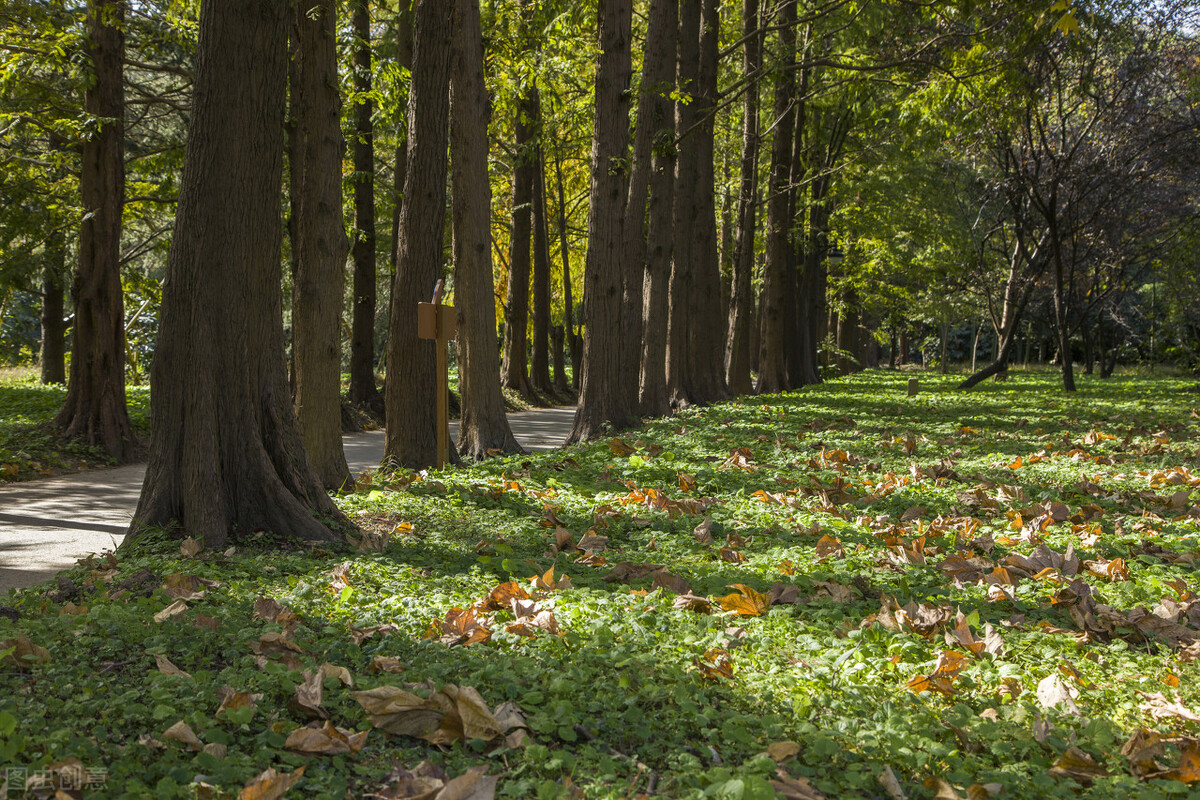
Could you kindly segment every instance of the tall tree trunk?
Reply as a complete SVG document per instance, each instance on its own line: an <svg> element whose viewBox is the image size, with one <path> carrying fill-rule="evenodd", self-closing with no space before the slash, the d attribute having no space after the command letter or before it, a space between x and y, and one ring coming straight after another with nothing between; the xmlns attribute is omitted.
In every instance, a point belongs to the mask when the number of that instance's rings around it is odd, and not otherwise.
<svg viewBox="0 0 1200 800"><path fill-rule="evenodd" d="M790 189L789 185L795 113L795 84L791 67L794 61L796 49L795 25L796 9L794 0L779 0L778 62L781 68L776 77L774 100L774 133L768 188L765 258L760 326L759 366L757 392L772 393L785 390L787 383L784 343L784 309L787 267L789 258L790 204Z"/></svg>
<svg viewBox="0 0 1200 800"><path fill-rule="evenodd" d="M1045 239L1029 255L1019 243L1010 256L1010 263L1006 280L995 355L991 363L973 374L955 387L960 390L969 389L990 377L1006 370L1010 353L1022 315L1036 285L1036 281L1031 278L1022 283L1022 267L1024 262L1038 259ZM1032 270L1036 274L1041 270Z"/></svg>
<svg viewBox="0 0 1200 800"><path fill-rule="evenodd" d="M693 243L689 303L686 395L692 403L708 403L728 397L724 370L725 324L727 316L721 305L721 279L717 235L714 159L720 20L717 0L702 0L698 56L697 81L698 96L695 101L696 127L692 134L694 141L683 140L684 151L695 153L697 215L694 222L696 237Z"/></svg>
<svg viewBox="0 0 1200 800"><path fill-rule="evenodd" d="M759 0L743 0L744 71L748 81L744 96L741 172L737 209L737 227L732 262L733 269L727 339L725 357L726 374L730 392L735 395L749 394L752 390L750 362L750 330L754 301L753 278L759 146L759 96L757 74L761 68L763 36L759 29Z"/></svg>
<svg viewBox="0 0 1200 800"><path fill-rule="evenodd" d="M676 102L675 139L678 146L675 168L673 227L674 236L668 297L668 316L666 366L667 391L672 406L683 406L691 402L688 394L690 331L691 323L691 283L696 279L692 272L697 260L694 253L699 235L694 226L701 225L698 199L699 160L697 135L700 58L699 41L703 0L679 0L679 11L676 89L687 100Z"/></svg>
<svg viewBox="0 0 1200 800"><path fill-rule="evenodd" d="M194 90L179 203L163 293L161 323L151 377L151 413L154 421L145 481L126 545L147 527L177 525L212 548L222 547L231 533L261 531L314 540L337 538L321 519L345 522L306 458L288 389L283 342L281 280L281 191L289 6L284 0L264 0L251 4L233 0L207 0L201 7Z"/></svg>
<svg viewBox="0 0 1200 800"><path fill-rule="evenodd" d="M490 224L491 191L488 176L487 122L490 114L484 79L482 32L478 0L456 0L456 20L451 83L450 132L452 175L452 211L461 413L457 447L460 456L482 460L490 451L521 452L506 418L496 350L496 326L491 253Z"/></svg>
<svg viewBox="0 0 1200 800"><path fill-rule="evenodd" d="M587 259L585 269L585 335L580 402L568 441L585 441L600 434L606 422L621 429L631 422L616 383L620 378L620 333L622 329L622 230L627 187L624 168L629 148L629 107L628 92L631 74L631 42L632 0L600 0L598 34L600 47L595 80L596 106L592 146Z"/></svg>
<svg viewBox="0 0 1200 800"><path fill-rule="evenodd" d="M544 158L541 147L537 146L535 155L532 217L533 229L533 333L530 377L533 389L546 395L553 392L549 370L551 307L551 286L549 244L549 232L547 215Z"/></svg>
<svg viewBox="0 0 1200 800"><path fill-rule="evenodd" d="M581 376L582 344L581 338L575 330L572 278L570 266L568 232L565 195L560 148L556 148L555 164L558 202L558 211L557 218L561 252L565 334L573 371L571 385L577 392Z"/></svg>
<svg viewBox="0 0 1200 800"><path fill-rule="evenodd" d="M515 114L515 153L513 169L513 193L508 285L505 306L506 320L503 343L502 384L508 388L517 391L528 400L537 401L528 374L528 349L529 292L531 261L532 210L536 168L538 114L540 104L537 87L532 78L522 91ZM528 47L528 29L529 0L521 0L522 30Z"/></svg>
<svg viewBox="0 0 1200 800"><path fill-rule="evenodd" d="M340 125L341 99L337 88L336 9L335 0L311 0L296 6L297 57L296 116L297 160L291 165L298 182L293 213L297 221L297 267L293 312L296 412L309 460L327 489L339 490L352 482L343 450L341 435L341 312L343 301L347 245L343 222L341 165L343 142Z"/></svg>
<svg viewBox="0 0 1200 800"><path fill-rule="evenodd" d="M382 418L384 411L383 397L375 382L375 318L377 303L376 270L376 247L373 120L371 27L369 0L353 0L353 27L356 40L353 64L356 99L354 110L355 139L353 143L355 236L353 246L353 288L349 399Z"/></svg>
<svg viewBox="0 0 1200 800"><path fill-rule="evenodd" d="M417 338L416 304L430 301L436 282L442 276L447 166L447 138L451 47L454 7L437 0L418 0L415 13L413 65L409 93L407 167L398 239L397 272L391 299L386 383L387 439L384 454L402 466L418 470L437 463L437 426L435 410L436 354L434 342Z"/></svg>
<svg viewBox="0 0 1200 800"><path fill-rule="evenodd" d="M1061 365L1063 388L1065 392L1076 392L1067 305L1068 301L1064 277L1064 267L1060 247L1055 243L1054 251L1053 290L1054 320ZM1057 235L1052 231L1051 236Z"/></svg>
<svg viewBox="0 0 1200 800"><path fill-rule="evenodd" d="M55 233L46 244L42 278L41 349L41 383L46 384L61 384L66 382L65 359L65 337L67 326L64 316L65 294L62 277L65 269L66 254L62 233Z"/></svg>
<svg viewBox="0 0 1200 800"><path fill-rule="evenodd" d="M97 120L96 131L83 140L79 189L84 212L80 230L78 267L74 284L75 326L68 393L54 423L66 436L103 449L110 458L127 463L136 456L136 442L128 418L124 385L125 339L120 264L121 221L124 198L124 95L123 72L125 6L123 0L88 0L86 52L94 70L94 80L85 95L85 112Z"/></svg>
<svg viewBox="0 0 1200 800"><path fill-rule="evenodd" d="M563 325L556 325L551 327L551 346L553 370L553 388L555 393L561 396L569 395L570 391L569 381L566 372L565 343L565 330Z"/></svg>
<svg viewBox="0 0 1200 800"><path fill-rule="evenodd" d="M670 408L666 380L666 357L669 309L668 295L673 246L673 210L675 159L673 103L669 98L676 57L678 0L651 0L646 42L645 69L660 77L661 90L650 96L645 116L639 115L639 127L644 123L651 138L649 189L647 209L645 261L643 282L642 331L639 384L638 413L642 416L656 417L667 413Z"/></svg>
<svg viewBox="0 0 1200 800"><path fill-rule="evenodd" d="M394 198L392 221L392 245L390 251L389 307L394 280L398 270L400 220L404 199L404 187L407 174L408 144L407 115L400 125L394 157ZM397 23L397 46L396 63L398 67L411 73L413 57L413 4L415 0L399 0ZM407 94L404 99L407 108Z"/></svg>

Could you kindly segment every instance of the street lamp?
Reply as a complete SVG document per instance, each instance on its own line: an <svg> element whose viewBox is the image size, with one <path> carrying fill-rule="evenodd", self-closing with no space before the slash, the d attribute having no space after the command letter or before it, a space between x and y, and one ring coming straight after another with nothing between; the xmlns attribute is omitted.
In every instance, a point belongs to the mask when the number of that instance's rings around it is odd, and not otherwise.
<svg viewBox="0 0 1200 800"><path fill-rule="evenodd" d="M844 259L844 253L835 245L831 245L826 254L826 259L829 264L836 267L842 263Z"/></svg>

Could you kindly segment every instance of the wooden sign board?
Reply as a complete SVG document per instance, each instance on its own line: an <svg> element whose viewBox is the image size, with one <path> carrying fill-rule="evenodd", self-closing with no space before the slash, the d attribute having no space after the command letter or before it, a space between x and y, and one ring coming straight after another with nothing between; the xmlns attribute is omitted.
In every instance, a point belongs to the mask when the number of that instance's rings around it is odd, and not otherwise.
<svg viewBox="0 0 1200 800"><path fill-rule="evenodd" d="M456 334L456 316L453 306L429 303L418 303L417 316L418 337L424 339L447 339L454 338Z"/></svg>

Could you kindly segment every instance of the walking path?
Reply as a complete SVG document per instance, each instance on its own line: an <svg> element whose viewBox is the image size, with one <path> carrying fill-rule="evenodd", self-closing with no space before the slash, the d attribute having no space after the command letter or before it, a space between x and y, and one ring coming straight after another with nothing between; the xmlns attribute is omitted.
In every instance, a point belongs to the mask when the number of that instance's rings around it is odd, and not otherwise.
<svg viewBox="0 0 1200 800"><path fill-rule="evenodd" d="M120 545L136 506L145 470L144 463L108 469L94 470L43 480L0 485L0 594L44 581L89 554ZM557 407L509 414L510 424L518 441L529 451L551 450L561 446L571 429L575 408ZM344 436L344 447L350 470L354 474L379 465L384 449L384 431L374 431ZM451 422L451 441L457 434L457 422Z"/></svg>

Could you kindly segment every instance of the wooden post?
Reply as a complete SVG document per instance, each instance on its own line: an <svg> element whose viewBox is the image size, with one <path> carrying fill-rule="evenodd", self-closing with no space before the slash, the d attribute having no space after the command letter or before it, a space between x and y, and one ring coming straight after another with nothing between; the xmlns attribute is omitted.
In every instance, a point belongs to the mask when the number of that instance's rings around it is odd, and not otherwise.
<svg viewBox="0 0 1200 800"><path fill-rule="evenodd" d="M909 378L907 384L907 393L909 397L917 396L919 389L919 382L917 378Z"/></svg>
<svg viewBox="0 0 1200 800"><path fill-rule="evenodd" d="M456 318L453 306L441 304L444 282L441 278L436 285L431 303L418 303L418 337L435 340L437 380L436 398L437 420L437 468L442 469L449 460L448 369L448 341L456 335Z"/></svg>

